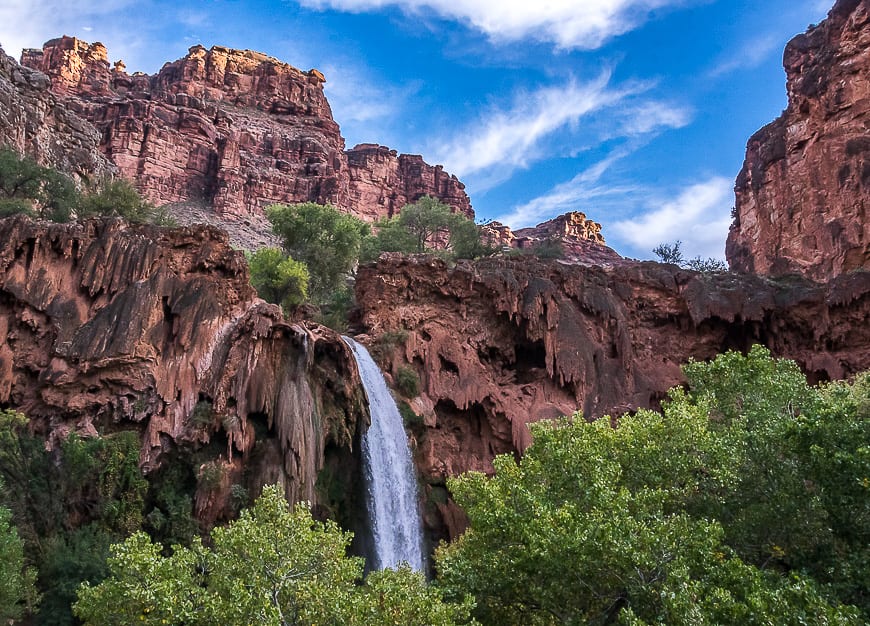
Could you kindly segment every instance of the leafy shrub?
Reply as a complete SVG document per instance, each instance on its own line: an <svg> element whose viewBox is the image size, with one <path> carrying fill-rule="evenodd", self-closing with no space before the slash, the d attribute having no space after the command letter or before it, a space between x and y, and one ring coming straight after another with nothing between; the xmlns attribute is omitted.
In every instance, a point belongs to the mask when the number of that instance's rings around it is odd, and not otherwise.
<svg viewBox="0 0 870 626"><path fill-rule="evenodd" d="M341 212L331 205L322 205L311 202L299 204L276 204L266 208L266 214L273 226L274 233L280 237L287 253L294 259L307 267L309 278L309 295L315 304L328 303L334 294L345 289L346 278L358 261L362 238L369 233L369 226L353 216Z"/></svg>
<svg viewBox="0 0 870 626"><path fill-rule="evenodd" d="M400 393L406 397L414 397L419 394L420 380L416 371L411 366L401 366L397 368L395 376L395 384Z"/></svg>
<svg viewBox="0 0 870 626"><path fill-rule="evenodd" d="M264 248L253 253L249 258L251 282L260 297L269 302L281 305L285 312L289 312L304 302L308 296L309 273L306 264L295 260L276 248Z"/></svg>
<svg viewBox="0 0 870 626"><path fill-rule="evenodd" d="M405 401L399 401L397 405L404 424L410 428L420 427L423 423L423 417L415 412L411 406Z"/></svg>

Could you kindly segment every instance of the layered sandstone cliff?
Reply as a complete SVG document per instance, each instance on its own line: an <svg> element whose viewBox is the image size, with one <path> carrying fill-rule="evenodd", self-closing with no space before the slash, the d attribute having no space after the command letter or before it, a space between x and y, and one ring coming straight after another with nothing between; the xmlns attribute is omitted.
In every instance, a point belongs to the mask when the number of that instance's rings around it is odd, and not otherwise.
<svg viewBox="0 0 870 626"><path fill-rule="evenodd" d="M124 224L121 220L97 220L67 225L51 225L22 218L0 219L0 377L0 405L16 407L30 417L35 429L54 441L72 431L85 435L131 428L142 432L141 462L145 471L153 470L180 451L211 450L210 463L222 468L225 488L242 481L254 492L265 483L281 482L291 500L317 500L316 478L330 455L352 463L354 448L367 413L353 356L335 333L314 324L287 324L277 307L259 301L249 283L244 256L230 248L226 234L208 226L170 230ZM227 495L200 488L196 501L201 519L213 522L227 511Z"/></svg>
<svg viewBox="0 0 870 626"><path fill-rule="evenodd" d="M821 280L860 268L870 269L870 120L870 2L866 0L839 0L825 21L789 42L783 58L788 81L788 107L779 119L759 131L749 140L745 162L736 184L736 212L725 253L733 270L773 275L797 272Z"/></svg>
<svg viewBox="0 0 870 626"><path fill-rule="evenodd" d="M63 106L52 92L50 81L43 74L20 65L0 49L0 145L10 146L18 152L30 156L43 165L62 170L80 178L98 176L109 173L113 167L98 149L101 134L91 124Z"/></svg>
<svg viewBox="0 0 870 626"><path fill-rule="evenodd" d="M529 228L525 228L514 231L508 226L495 221L481 225L481 237L488 245L506 250L515 249L545 254L544 248L555 245L559 248L554 254L573 261L601 264L617 262L623 260L616 252L607 246L601 231L601 224L590 219L582 212L572 211Z"/></svg>
<svg viewBox="0 0 870 626"><path fill-rule="evenodd" d="M490 471L495 454L522 451L529 443L528 423L580 411L589 419L656 405L670 387L683 382L680 366L690 358L709 359L727 349L745 350L754 343L765 343L775 355L794 358L815 380L837 379L870 368L870 282L861 274L850 274L823 285L792 277L782 280L722 273L701 274L651 262L618 261L604 265L498 258L450 266L436 257L383 255L377 264L361 268L357 280L361 330L369 334L367 342L376 347L402 337L400 345L385 357L386 368L395 374L403 367L413 367L421 379L421 393L410 403L426 424L417 434L417 458L430 495L428 522L435 532L455 533L462 528L455 509L443 496L443 479L469 470Z"/></svg>
<svg viewBox="0 0 870 626"><path fill-rule="evenodd" d="M387 216L423 195L437 196L459 211L474 216L462 182L414 155L401 155L380 146L364 145L345 152L343 139L323 91L324 76L315 69L304 72L278 60L249 50L194 46L184 58L165 65L156 75L127 74L121 62L111 68L105 47L68 37L48 41L41 50L26 50L21 62L50 76L52 89L70 110L91 122L102 133L101 150L151 201L161 204L196 201L214 211L217 223L224 224L260 218L264 206L274 202L328 202L370 221Z"/></svg>

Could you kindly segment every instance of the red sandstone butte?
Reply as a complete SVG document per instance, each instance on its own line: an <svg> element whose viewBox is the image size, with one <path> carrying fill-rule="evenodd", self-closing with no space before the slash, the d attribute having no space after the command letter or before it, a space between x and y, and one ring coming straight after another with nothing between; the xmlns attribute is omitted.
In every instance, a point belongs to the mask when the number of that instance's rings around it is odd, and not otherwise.
<svg viewBox="0 0 870 626"><path fill-rule="evenodd" d="M324 77L316 68L305 72L261 53L220 47L193 46L185 57L166 65L155 75L127 74L121 61L111 68L105 47L66 36L47 42L41 50L25 50L21 63L49 75L53 92L72 111L94 125L102 134L100 149L149 200L159 204L195 201L213 209L220 221L257 218L270 202L327 202L369 221L389 216L425 194L437 197L471 218L474 214L462 183L439 167L426 164L420 156L403 155L374 144L364 144L348 151L323 91Z"/></svg>
<svg viewBox="0 0 870 626"><path fill-rule="evenodd" d="M787 76L788 106L779 119L757 132L748 142L745 162L736 183L735 217L727 240L726 255L733 270L773 275L797 272L820 281L858 269L870 269L870 109L870 0L839 0L822 23L791 40L784 53L784 65Z"/></svg>

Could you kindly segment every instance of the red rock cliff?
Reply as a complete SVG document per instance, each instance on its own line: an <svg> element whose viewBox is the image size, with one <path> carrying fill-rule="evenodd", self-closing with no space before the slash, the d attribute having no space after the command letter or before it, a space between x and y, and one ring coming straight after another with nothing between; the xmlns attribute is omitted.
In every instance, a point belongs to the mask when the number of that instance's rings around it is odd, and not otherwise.
<svg viewBox="0 0 870 626"><path fill-rule="evenodd" d="M114 168L98 149L101 134L88 122L58 103L58 99L51 91L51 84L47 77L36 71L21 66L0 49L0 145L6 145L37 160L40 164L61 170L78 177L93 177L109 173Z"/></svg>
<svg viewBox="0 0 870 626"><path fill-rule="evenodd" d="M47 42L41 50L25 50L22 62L49 75L53 90L71 109L94 124L102 133L101 150L149 199L159 204L197 200L211 207L224 221L260 215L262 207L270 202L327 202L369 220L387 216L426 193L440 198L460 211L473 216L464 187L457 179L411 155L398 155L386 148L362 146L347 152L323 91L324 76L316 69L305 72L258 52L194 46L184 58L165 65L155 76L128 75L120 63L111 69L104 46L64 37Z"/></svg>
<svg viewBox="0 0 870 626"><path fill-rule="evenodd" d="M349 460L366 413L352 354L334 332L315 325L285 323L277 307L258 300L249 284L245 259L230 247L225 233L210 227L164 230L107 220L55 226L18 217L0 220L0 383L0 405L17 407L30 417L36 429L53 441L73 430L84 435L134 427L142 433L141 463L147 472L154 469L179 450L195 451L211 443L218 455L211 461L224 467L227 479L246 477L253 492L265 483L280 482L290 498L316 500L315 484L328 450ZM202 488L197 495L200 516L210 522L222 516L226 503ZM210 404L205 420L191 417L201 401Z"/></svg>
<svg viewBox="0 0 870 626"><path fill-rule="evenodd" d="M870 367L870 282L860 274L846 275L824 285L790 277L787 281L729 274L700 274L667 265L622 261L600 266L519 259L494 258L450 267L435 257L383 255L377 264L361 268L356 283L362 326L376 350L389 338L406 338L386 357L388 371L410 366L421 376L421 393L410 404L424 418L425 426L418 434L417 460L431 491L443 489L444 478L470 470L489 471L495 454L522 451L529 443L527 423L581 410L588 419L656 405L669 388L684 381L679 367L690 358L708 359L727 349L745 349L755 342L767 345L775 355L793 358L816 380L842 378ZM446 525L452 535L462 528L455 511L448 503L431 505L427 522L438 532Z"/></svg>
<svg viewBox="0 0 870 626"><path fill-rule="evenodd" d="M788 106L779 119L759 131L749 140L745 162L736 184L736 214L726 245L726 255L733 270L776 275L795 271L820 280L859 268L870 268L870 137L870 4L867 0L839 0L825 21L789 42L783 58L788 81Z"/></svg>

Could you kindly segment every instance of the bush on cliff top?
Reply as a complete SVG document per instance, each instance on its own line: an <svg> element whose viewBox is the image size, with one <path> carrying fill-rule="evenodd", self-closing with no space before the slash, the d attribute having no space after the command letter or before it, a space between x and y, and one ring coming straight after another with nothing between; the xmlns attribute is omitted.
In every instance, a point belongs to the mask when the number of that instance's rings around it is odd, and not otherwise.
<svg viewBox="0 0 870 626"><path fill-rule="evenodd" d="M0 217L16 214L24 214L57 222L66 222L74 218L85 218L97 216L119 216L134 222L144 222L170 226L173 222L163 210L156 208L141 197L130 182L122 179L104 178L81 193L69 177L53 169L41 166L28 157L22 157L9 147L0 147Z"/></svg>
<svg viewBox="0 0 870 626"><path fill-rule="evenodd" d="M385 218L376 223L376 234L364 239L360 259L365 262L375 260L383 252L420 253L430 251L441 252L453 258L474 258L492 253L492 250L482 243L477 225L463 214L452 212L450 207L437 199L429 196L424 196L412 204L405 205L397 216Z"/></svg>

